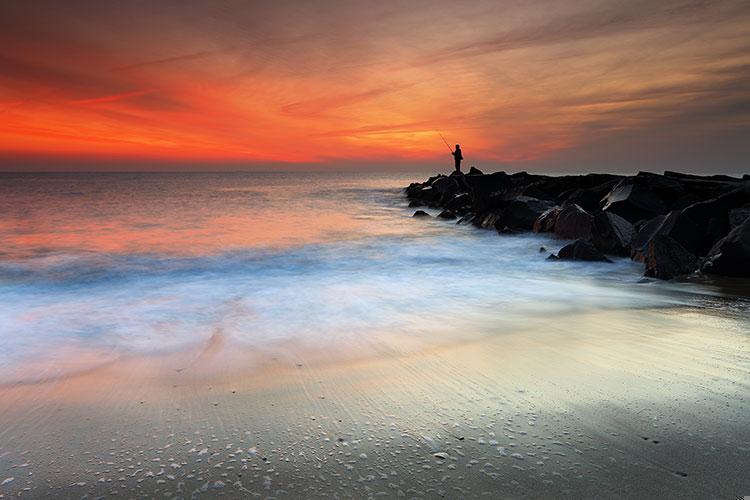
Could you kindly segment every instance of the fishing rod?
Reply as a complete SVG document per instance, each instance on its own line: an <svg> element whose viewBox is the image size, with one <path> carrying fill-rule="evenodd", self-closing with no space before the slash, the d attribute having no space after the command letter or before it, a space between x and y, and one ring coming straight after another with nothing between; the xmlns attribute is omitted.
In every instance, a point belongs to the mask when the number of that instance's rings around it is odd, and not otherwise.
<svg viewBox="0 0 750 500"><path fill-rule="evenodd" d="M453 150L444 137L439 131L438 133L439 135L445 144L448 148L451 153L453 153Z"/></svg>

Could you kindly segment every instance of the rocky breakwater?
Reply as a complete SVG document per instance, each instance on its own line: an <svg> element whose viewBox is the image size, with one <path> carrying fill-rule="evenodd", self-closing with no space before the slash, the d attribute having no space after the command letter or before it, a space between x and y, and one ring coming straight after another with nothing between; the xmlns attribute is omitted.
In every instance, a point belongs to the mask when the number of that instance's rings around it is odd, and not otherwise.
<svg viewBox="0 0 750 500"><path fill-rule="evenodd" d="M413 183L404 190L412 207L429 207L439 209L438 217L504 233L524 231L549 232L562 239L575 240L550 258L600 261L607 262L610 256L625 256L644 263L646 276L664 279L700 272L727 276L750 277L750 174L741 178L722 175L700 176L667 171L662 174L643 172L630 176L599 174L557 176L535 175L524 172L509 174L502 172L486 174L472 167L468 174L437 175L421 183Z"/></svg>

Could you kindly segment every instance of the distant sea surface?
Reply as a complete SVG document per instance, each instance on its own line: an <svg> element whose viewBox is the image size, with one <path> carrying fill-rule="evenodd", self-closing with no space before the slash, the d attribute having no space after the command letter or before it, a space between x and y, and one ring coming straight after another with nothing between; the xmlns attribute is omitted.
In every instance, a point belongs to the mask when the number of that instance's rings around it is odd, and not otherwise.
<svg viewBox="0 0 750 500"><path fill-rule="evenodd" d="M376 341L382 335L438 339L516 330L549 315L581 311L654 307L715 307L739 318L748 313L747 301L725 302L717 291L697 284L640 283L641 266L623 258L613 264L549 262L539 246L555 251L564 243L541 235L502 235L437 219L413 219L401 188L424 175L305 173L166 173L162 174L2 174L0 182L0 383L13 383L56 377L126 356L168 353L207 343L220 329L224 340L252 350L300 340L321 346Z"/></svg>

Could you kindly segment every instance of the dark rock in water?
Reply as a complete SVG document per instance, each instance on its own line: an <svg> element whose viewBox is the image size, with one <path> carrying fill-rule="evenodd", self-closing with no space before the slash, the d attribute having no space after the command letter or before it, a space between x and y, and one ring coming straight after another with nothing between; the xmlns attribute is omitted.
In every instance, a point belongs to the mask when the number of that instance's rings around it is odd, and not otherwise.
<svg viewBox="0 0 750 500"><path fill-rule="evenodd" d="M602 200L621 179L615 179L597 186L580 188L567 192L561 194L558 201L562 206L576 204L592 215L599 213L602 209Z"/></svg>
<svg viewBox="0 0 750 500"><path fill-rule="evenodd" d="M540 246L539 251L539 253L543 253L547 251L545 247L544 246Z"/></svg>
<svg viewBox="0 0 750 500"><path fill-rule="evenodd" d="M716 243L710 251L704 264L702 270L707 273L729 276L742 277L750 277L750 218L746 218L744 222L736 227L725 237Z"/></svg>
<svg viewBox="0 0 750 500"><path fill-rule="evenodd" d="M562 208L557 217L554 226L554 233L561 238L572 239L579 238L588 239L592 236L593 221L594 217L577 205L573 204Z"/></svg>
<svg viewBox="0 0 750 500"><path fill-rule="evenodd" d="M724 175L702 176L667 172L663 175L643 172L627 177L604 174L557 176L538 175L521 172L510 175L504 172L484 174L474 167L467 174L435 175L421 183L413 183L404 189L411 207L431 207L443 210L439 217L457 219L458 224L469 222L477 226L504 232L532 229L536 232L553 232L559 237L586 240L601 253L631 256L634 260L649 261L648 272L657 277L669 277L696 270L701 257L707 255L706 272L738 274L728 262L733 251L721 251L720 241L730 249L738 247L728 237L731 231L743 225L750 215L750 175L740 179ZM568 250L574 254L584 248L582 243ZM430 217L426 212L419 210L414 217Z"/></svg>
<svg viewBox="0 0 750 500"><path fill-rule="evenodd" d="M649 242L661 227L666 218L666 215L659 215L640 225L631 244L631 259L636 261L643 262L645 259L646 250Z"/></svg>
<svg viewBox="0 0 750 500"><path fill-rule="evenodd" d="M603 254L590 242L582 239L579 239L574 242L565 246L558 252L557 257L562 260L600 261L603 262L613 262Z"/></svg>
<svg viewBox="0 0 750 500"><path fill-rule="evenodd" d="M631 249L631 244L636 233L632 224L623 218L613 213L601 212L594 217L592 241L597 248L605 253L626 256L630 255Z"/></svg>
<svg viewBox="0 0 750 500"><path fill-rule="evenodd" d="M498 226L502 220L503 214L502 210L497 209L482 214L476 217L473 222L477 227L484 228L493 228L497 229Z"/></svg>
<svg viewBox="0 0 750 500"><path fill-rule="evenodd" d="M695 255L701 256L706 255L716 242L728 234L731 228L729 215L731 210L750 202L750 192L743 189L738 189L720 196L714 199L692 204L683 210L670 212L657 233L670 236L686 249Z"/></svg>
<svg viewBox="0 0 750 500"><path fill-rule="evenodd" d="M635 176L626 178L617 183L604 199L603 210L619 215L632 223L666 213L674 201L687 194L679 181L654 174L640 172Z"/></svg>
<svg viewBox="0 0 750 500"><path fill-rule="evenodd" d="M508 226L504 226L503 228L498 230L498 233L501 234L512 234L516 232Z"/></svg>
<svg viewBox="0 0 750 500"><path fill-rule="evenodd" d="M525 196L520 196L509 202L503 213L503 219L505 224L512 229L517 229L530 230L539 216L554 205L551 202Z"/></svg>
<svg viewBox="0 0 750 500"><path fill-rule="evenodd" d="M542 232L553 232L555 223L560 211L560 207L554 207L547 210L540 215L534 223L532 227L533 231L537 233Z"/></svg>
<svg viewBox="0 0 750 500"><path fill-rule="evenodd" d="M538 217L551 206L551 202L546 201L524 196L520 196L514 199L500 202L498 207L483 213L476 219L475 224L483 228L493 228L500 230L506 227L513 230L530 230Z"/></svg>
<svg viewBox="0 0 750 500"><path fill-rule="evenodd" d="M559 258L558 256L554 254L550 254L546 259L547 260L559 260Z"/></svg>
<svg viewBox="0 0 750 500"><path fill-rule="evenodd" d="M413 217L429 217L431 216L427 213L421 210L418 210L414 212Z"/></svg>
<svg viewBox="0 0 750 500"><path fill-rule="evenodd" d="M456 195L451 199L444 204L445 208L455 212L456 211L466 211L470 209L471 203L471 196L467 193L461 193Z"/></svg>
<svg viewBox="0 0 750 500"><path fill-rule="evenodd" d="M475 214L469 214L460 218L456 223L456 224L460 224L471 223L473 222L475 218Z"/></svg>
<svg viewBox="0 0 750 500"><path fill-rule="evenodd" d="M441 177L433 182L431 186L437 195L442 199L450 199L452 198L461 191L459 183L456 178L450 177Z"/></svg>
<svg viewBox="0 0 750 500"><path fill-rule="evenodd" d="M740 225L750 217L750 206L742 207L730 210L729 217L730 227L734 228Z"/></svg>
<svg viewBox="0 0 750 500"><path fill-rule="evenodd" d="M467 191L472 194L473 208L477 213L483 213L498 207L499 202L506 201L516 196L508 193L513 187L513 181L510 176L502 172L483 175L472 175L463 177L467 187Z"/></svg>
<svg viewBox="0 0 750 500"><path fill-rule="evenodd" d="M700 264L699 259L671 237L661 234L657 234L649 241L645 256L645 261L646 267L645 276L666 280L682 275L689 274L697 270Z"/></svg>

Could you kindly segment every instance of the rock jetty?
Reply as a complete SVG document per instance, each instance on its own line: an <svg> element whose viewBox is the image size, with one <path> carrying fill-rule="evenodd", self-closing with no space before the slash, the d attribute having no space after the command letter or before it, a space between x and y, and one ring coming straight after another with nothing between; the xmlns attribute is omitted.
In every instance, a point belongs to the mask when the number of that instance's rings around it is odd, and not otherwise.
<svg viewBox="0 0 750 500"><path fill-rule="evenodd" d="M429 207L441 210L438 218L505 233L528 231L551 233L562 239L575 241L563 247L553 258L609 262L608 256L627 256L644 264L646 277L669 279L697 272L727 276L750 277L750 174L741 178L722 175L701 176L668 171L661 174L643 172L630 176L598 174L555 176L500 172L485 174L473 167L468 174L456 173L431 177L425 182L411 184L405 190L410 207ZM427 214L419 209L414 216Z"/></svg>

